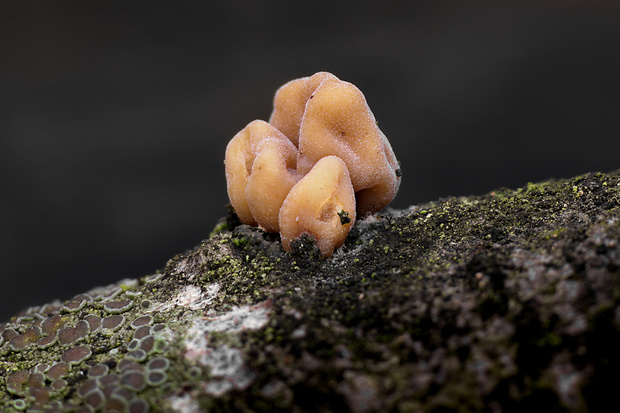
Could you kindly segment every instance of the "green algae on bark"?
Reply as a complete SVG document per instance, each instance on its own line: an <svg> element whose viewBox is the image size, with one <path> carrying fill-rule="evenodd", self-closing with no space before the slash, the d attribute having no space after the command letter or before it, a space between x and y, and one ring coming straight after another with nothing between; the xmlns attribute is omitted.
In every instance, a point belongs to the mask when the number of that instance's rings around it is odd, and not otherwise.
<svg viewBox="0 0 620 413"><path fill-rule="evenodd" d="M450 198L358 221L343 248L324 260L311 239L301 238L290 253L283 253L278 237L240 224L232 213L194 250L176 256L157 274L90 291L71 299L25 310L0 327L0 408L4 411L280 411L490 411L520 411L542 405L551 410L580 412L600 408L613 398L620 357L617 350L620 344L620 172L591 174L565 180L532 184L517 190L502 189L483 196Z"/></svg>

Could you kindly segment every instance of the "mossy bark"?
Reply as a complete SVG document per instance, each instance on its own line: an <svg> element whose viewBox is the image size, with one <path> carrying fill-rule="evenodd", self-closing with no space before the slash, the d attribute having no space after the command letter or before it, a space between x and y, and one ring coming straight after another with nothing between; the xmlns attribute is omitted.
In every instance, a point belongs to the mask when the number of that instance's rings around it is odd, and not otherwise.
<svg viewBox="0 0 620 413"><path fill-rule="evenodd" d="M483 196L449 198L401 211L391 211L357 222L342 250L324 260L310 239L301 239L291 253L283 253L278 237L237 223L232 213L201 246L172 258L159 274L90 293L84 304L28 309L3 326L0 369L15 382L23 379L19 372L32 372L41 360L53 365L73 344L38 347L19 344L32 335L37 339L36 322L60 313L71 327L90 315L105 317L107 311L131 301L121 312L127 323L106 335L93 328L78 341L93 353L83 361L74 362L66 378L66 390L49 393L46 404L30 397L24 389L34 384L0 381L0 403L9 410L25 405L42 410L84 405L80 391L92 367L103 364L120 377L128 376L121 368L126 357L147 368L168 359L166 382L133 388L133 398L145 400L152 411L383 411L522 411L543 406L550 411L595 411L612 402L620 359L620 172L526 185L517 191L502 189ZM145 340L136 342L136 320L151 316L151 333L160 345L142 358L130 353ZM43 386L51 386L51 378L45 378Z"/></svg>

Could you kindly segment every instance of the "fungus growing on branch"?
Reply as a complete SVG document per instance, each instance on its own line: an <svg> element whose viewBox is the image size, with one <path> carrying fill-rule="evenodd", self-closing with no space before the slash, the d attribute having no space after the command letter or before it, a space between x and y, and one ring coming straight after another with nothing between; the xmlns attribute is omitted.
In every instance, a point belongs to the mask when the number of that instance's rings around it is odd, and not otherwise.
<svg viewBox="0 0 620 413"><path fill-rule="evenodd" d="M262 226L267 232L280 232L285 250L290 251L290 241L305 233L314 236L323 255L330 256L334 250L342 245L357 216L365 216L381 210L396 196L400 182L400 169L390 144L379 128L362 92L350 83L342 81L330 73L320 72L312 76L291 81L281 87L276 93L270 123L258 120L250 123L232 139L227 148L225 161L228 192L233 208L243 223Z"/></svg>

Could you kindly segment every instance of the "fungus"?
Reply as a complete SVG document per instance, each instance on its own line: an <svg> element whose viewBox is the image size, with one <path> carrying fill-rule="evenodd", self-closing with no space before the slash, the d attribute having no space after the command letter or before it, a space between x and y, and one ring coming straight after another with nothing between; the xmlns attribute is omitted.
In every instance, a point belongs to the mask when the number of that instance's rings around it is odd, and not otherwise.
<svg viewBox="0 0 620 413"><path fill-rule="evenodd" d="M37 327L33 327L28 329L23 333L11 339L9 343L11 347L14 351L20 351L25 349L34 343L38 341L42 334L41 328Z"/></svg>
<svg viewBox="0 0 620 413"><path fill-rule="evenodd" d="M78 394L82 397L86 396L86 395L94 390L96 390L98 386L98 382L97 380L93 378L88 378L90 379L87 379L82 383L78 389Z"/></svg>
<svg viewBox="0 0 620 413"><path fill-rule="evenodd" d="M268 123L258 120L251 122L231 140L227 147L225 160L228 195L235 211L242 223L261 227L268 232L280 232L284 249L290 251L292 240L306 234L313 235L324 257L331 256L335 248L342 246L357 217L365 216L381 210L394 198L399 188L401 176L399 166L390 144L379 128L362 92L350 83L342 81L329 72L319 72L312 76L294 80L283 85L274 96L274 108Z"/></svg>
<svg viewBox="0 0 620 413"><path fill-rule="evenodd" d="M62 379L59 379L55 380L50 384L51 388L58 391L62 390L68 386L68 382L66 380Z"/></svg>
<svg viewBox="0 0 620 413"><path fill-rule="evenodd" d="M150 370L167 370L170 365L170 364L169 360L163 357L155 357L148 362L147 367Z"/></svg>
<svg viewBox="0 0 620 413"><path fill-rule="evenodd" d="M86 395L84 396L84 400L86 404L90 406L94 409L98 409L98 408L102 407L105 401L105 397L103 393L100 389L94 389Z"/></svg>
<svg viewBox="0 0 620 413"><path fill-rule="evenodd" d="M34 371L36 372L45 373L49 370L51 366L49 364L45 363L39 363L34 367Z"/></svg>
<svg viewBox="0 0 620 413"><path fill-rule="evenodd" d="M134 399L129 402L128 407L128 411L134 413L148 413L150 409L149 405L145 400L139 399Z"/></svg>
<svg viewBox="0 0 620 413"><path fill-rule="evenodd" d="M283 132L299 149L297 164L298 173L305 175L319 159L331 155L337 156L345 161L350 173L357 200L357 211L360 216L367 215L378 211L387 205L395 196L400 183L400 173L397 161L388 140L380 130L362 92L352 84L341 80L328 72L320 72L310 77L294 80L284 85L277 91L274 100L274 109L269 122Z"/></svg>
<svg viewBox="0 0 620 413"><path fill-rule="evenodd" d="M139 340L147 336L151 333L151 327L147 325L146 325L139 327L134 333L133 337Z"/></svg>
<svg viewBox="0 0 620 413"><path fill-rule="evenodd" d="M89 314L83 319L88 322L90 327L90 331L96 331L101 325L101 321L102 321L101 317L91 314Z"/></svg>
<svg viewBox="0 0 620 413"><path fill-rule="evenodd" d="M58 379L66 377L69 372L70 368L70 364L65 362L61 362L53 365L46 373L48 379L52 381Z"/></svg>
<svg viewBox="0 0 620 413"><path fill-rule="evenodd" d="M133 307L134 303L132 300L124 300L120 301L109 302L105 303L104 308L108 313L115 314L119 314L127 311Z"/></svg>
<svg viewBox="0 0 620 413"><path fill-rule="evenodd" d="M67 319L59 315L55 315L51 317L44 320L42 324L42 332L47 335L54 334L67 323Z"/></svg>
<svg viewBox="0 0 620 413"><path fill-rule="evenodd" d="M81 299L70 301L66 303L62 306L61 311L66 312L76 312L81 309L83 308L87 301L84 297L83 299Z"/></svg>
<svg viewBox="0 0 620 413"><path fill-rule="evenodd" d="M135 371L128 371L121 376L120 383L125 386L131 389L139 391L144 389L147 384L146 379L143 373Z"/></svg>
<svg viewBox="0 0 620 413"><path fill-rule="evenodd" d="M137 349L131 351L126 354L126 359L133 360L140 362L146 360L147 356L147 352L141 349Z"/></svg>
<svg viewBox="0 0 620 413"><path fill-rule="evenodd" d="M155 337L151 335L150 336L144 337L140 342L140 349L144 351L148 354L150 354L154 349L155 341Z"/></svg>
<svg viewBox="0 0 620 413"><path fill-rule="evenodd" d="M148 325L152 324L153 320L154 319L150 316L148 315L144 315L137 318L131 323L131 327L136 329L141 326L146 325Z"/></svg>
<svg viewBox="0 0 620 413"><path fill-rule="evenodd" d="M304 176L321 158L331 155L338 156L346 163L356 195L358 215L363 216L379 211L394 198L399 187L400 179L397 175L398 165L390 144L378 127L375 119L361 91L352 84L336 80L327 80L320 85L306 105L303 119L300 128L298 166L298 172Z"/></svg>
<svg viewBox="0 0 620 413"><path fill-rule="evenodd" d="M29 378L29 373L25 371L20 371L10 374L6 379L6 386L8 391L13 394L20 395L24 389L23 390L24 385L28 382Z"/></svg>
<svg viewBox="0 0 620 413"><path fill-rule="evenodd" d="M155 324L151 329L152 332L155 333L162 331L166 328L166 325L161 323L157 323L159 324Z"/></svg>
<svg viewBox="0 0 620 413"><path fill-rule="evenodd" d="M355 197L349 173L345 163L339 158L335 156L327 156L318 161L309 173L292 188L280 211L280 222L282 242L285 249L289 251L291 241L305 233L313 235L321 252L325 256L331 256L333 251L344 243L349 231L355 220ZM349 222L343 224L341 217L346 214Z"/></svg>
<svg viewBox="0 0 620 413"><path fill-rule="evenodd" d="M112 386L112 387L120 381L120 380L117 374L113 373L111 373L103 377L98 380L101 386L104 387L108 386Z"/></svg>
<svg viewBox="0 0 620 413"><path fill-rule="evenodd" d="M20 335L15 329L11 328L5 328L2 334L3 339L6 341L10 341L14 338Z"/></svg>
<svg viewBox="0 0 620 413"><path fill-rule="evenodd" d="M111 331L115 331L121 327L125 321L125 317L120 315L114 315L112 316L106 317L101 320L101 327L109 332Z"/></svg>
<svg viewBox="0 0 620 413"><path fill-rule="evenodd" d="M163 384L166 380L167 382L167 373L163 371L156 370L148 373L147 379L147 383L151 386L157 386Z"/></svg>
<svg viewBox="0 0 620 413"><path fill-rule="evenodd" d="M66 345L71 344L84 339L90 332L90 326L88 322L83 320L80 320L75 327L64 327L58 330L57 336L58 342L62 345Z"/></svg>
<svg viewBox="0 0 620 413"><path fill-rule="evenodd" d="M109 367L105 364L101 363L93 366L88 373L88 377L91 378L96 378L105 376L109 371Z"/></svg>
<svg viewBox="0 0 620 413"><path fill-rule="evenodd" d="M93 354L89 347L83 346L76 346L64 352L62 356L62 361L67 363L74 364L78 364L84 360L89 358Z"/></svg>
<svg viewBox="0 0 620 413"><path fill-rule="evenodd" d="M287 137L267 122L256 120L249 124L231 140L227 148L225 160L229 199L242 222L249 225L260 225L270 232L278 232L278 214L281 206L289 191L297 181L296 166L296 148Z"/></svg>
<svg viewBox="0 0 620 413"><path fill-rule="evenodd" d="M274 109L270 118L269 123L286 135L297 147L299 144L299 133L307 102L313 97L313 94L320 85L329 80L340 81L337 77L330 73L326 72L318 72L312 76L293 80L280 87L276 93L274 99Z"/></svg>
<svg viewBox="0 0 620 413"><path fill-rule="evenodd" d="M106 411L117 411L122 412L127 410L128 406L128 402L124 399L120 397L116 397L112 396L110 398L106 399L106 403L105 408Z"/></svg>
<svg viewBox="0 0 620 413"><path fill-rule="evenodd" d="M53 334L55 335L49 335L42 338L37 342L37 346L42 349L47 348L51 346L56 343L57 339L57 335Z"/></svg>

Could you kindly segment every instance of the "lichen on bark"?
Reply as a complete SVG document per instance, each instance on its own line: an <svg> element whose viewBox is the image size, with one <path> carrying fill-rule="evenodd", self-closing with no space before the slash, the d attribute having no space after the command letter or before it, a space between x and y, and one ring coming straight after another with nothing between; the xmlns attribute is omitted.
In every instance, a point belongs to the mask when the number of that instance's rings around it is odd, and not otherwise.
<svg viewBox="0 0 620 413"><path fill-rule="evenodd" d="M620 322L620 173L584 175L571 179L531 184L517 190L502 189L483 196L449 198L399 211L391 210L356 223L343 248L326 260L307 236L296 242L290 254L283 251L278 236L239 224L232 212L204 243L171 259L159 273L90 291L70 300L27 309L0 327L0 406L3 411L103 411L133 409L137 411L397 411L521 411L543 405L551 410L579 412L600 408L612 399L619 364Z"/></svg>

